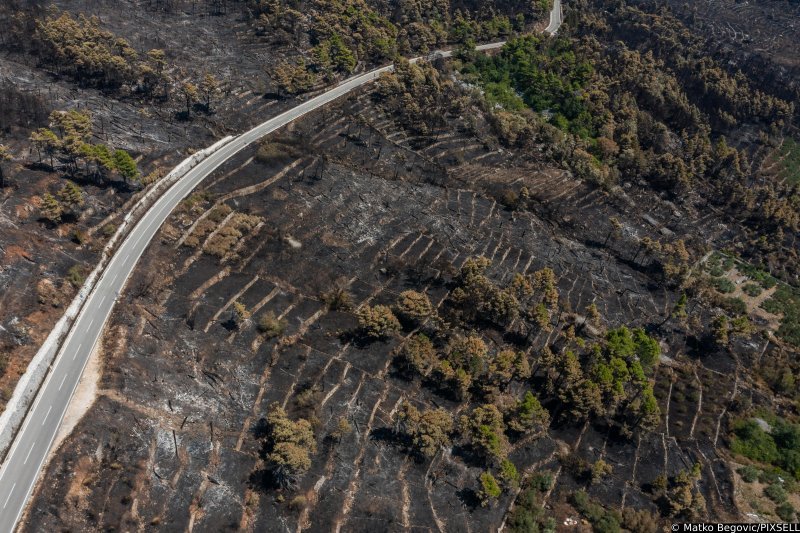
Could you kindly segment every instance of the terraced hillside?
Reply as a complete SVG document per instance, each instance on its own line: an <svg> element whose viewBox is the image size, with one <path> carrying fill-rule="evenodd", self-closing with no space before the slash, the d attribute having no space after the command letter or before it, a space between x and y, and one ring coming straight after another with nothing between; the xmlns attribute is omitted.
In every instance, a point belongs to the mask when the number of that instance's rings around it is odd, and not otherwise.
<svg viewBox="0 0 800 533"><path fill-rule="evenodd" d="M434 57L415 66L401 60L374 85L302 119L231 159L176 209L148 249L121 297L68 420L80 420L54 452L22 525L22 530L335 530L541 531L576 530L655 532L671 523L697 521L792 521L800 504L800 475L798 226L796 79L779 56L785 41L775 40L772 59L743 40L710 39L690 11L700 10L718 25L707 5L680 7L616 0L571 0L557 37L541 35L533 14L514 17L508 1L480 10L480 2L402 2L396 12L380 1L211 3L202 27L231 18L241 49L221 47L220 66L238 50L254 52L242 77L254 76L268 50L282 50L281 60L266 67L270 85L248 84L218 95L219 113L229 110L243 123L393 53L453 42L453 61ZM193 117L187 136L214 122L183 84L173 111L176 127ZM148 3L159 29L172 16L193 20L181 2ZM475 54L474 41L511 36L496 54ZM134 23L118 23L145 49L155 45ZM725 13L775 8L768 4L727 6ZM533 2L531 14L546 10L548 2ZM791 13L776 28L794 25Z"/></svg>
<svg viewBox="0 0 800 533"><path fill-rule="evenodd" d="M0 62L0 142L11 160L2 162L0 235L0 362L0 412L11 396L19 378L98 258L98 254L138 196L189 154L229 134L241 132L295 105L299 101L350 75L388 62L391 56L363 54L348 70L333 70L304 87L288 92L276 70L281 61L302 59L312 46L305 35L332 6L314 1L315 19L296 24L297 36L271 30L263 34L254 4L249 2L189 1L150 2L81 0L66 2L8 2L0 6L0 20L9 34L0 43L4 52ZM91 132L83 141L130 153L138 169L132 179L122 179L116 172L104 170L96 157L80 157L55 149L41 131L57 128L51 113L83 112L91 123ZM500 26L475 36L479 39L495 40L514 31L508 18L515 13L507 5L491 16L504 14ZM450 43L451 37L443 28L433 41L426 44L418 40L401 51L410 55ZM387 26L390 18L407 16L405 9L391 10L378 3L368 9ZM67 205L58 196L68 181L78 184L80 201ZM535 24L543 13L528 12L516 29ZM338 11L332 22L370 25L368 21L350 21ZM48 218L46 193L57 203L56 214ZM443 10L440 17L450 20L449 10Z"/></svg>
<svg viewBox="0 0 800 533"><path fill-rule="evenodd" d="M519 158L449 124L425 136L410 136L364 94L301 124L283 136L229 163L178 211L144 259L104 342L104 369L95 404L59 452L46 475L57 483L38 494L26 526L31 529L133 527L270 530L308 528L371 530L377 522L398 529L484 530L500 526L516 492L510 489L490 508L480 508L478 478L484 468L459 444L423 461L407 454L395 435L395 415L404 399L421 409L443 407L457 414L469 412L470 404L453 400L397 369L395 356L424 324L407 327L387 341L366 342L347 333L358 329L357 311L369 306L394 305L403 290L423 291L444 317L455 274L470 257L483 256L491 261L487 276L501 285L546 267L555 270L562 311L548 328L534 328L521 340L491 329L480 329L488 344L519 346L535 368L543 350L573 329L588 342L620 324L660 332L662 359L653 376L662 422L652 431L624 439L608 426L559 419L545 434L512 439L507 455L523 474L550 472L554 482L542 502L554 506L559 521L576 515L567 496L583 484L574 477L576 465L605 461L610 473L589 487L590 497L611 507L658 510L649 486L661 475L671 478L697 463L701 471L699 485L709 516L734 517L733 476L722 451L732 401L755 394L741 374L742 366L771 350L762 340L735 341L735 352L709 348L670 316L680 294L655 280L636 248L640 238L693 231L710 242L722 236L714 223L689 206L679 211L632 183L609 193L531 159ZM272 488L263 447L264 416L275 401L293 417L312 419L318 452L293 491ZM534 210L511 209L490 196L497 185L528 188ZM332 307L325 295L335 288L352 295L351 306ZM602 318L597 329L586 325L585 309L594 302ZM653 208L643 217L630 209L638 201L649 201ZM704 324L710 320L709 311L697 305L691 314ZM336 434L340 419L348 420L350 432ZM534 374L534 390L544 396L543 381ZM610 236L615 219L622 230Z"/></svg>

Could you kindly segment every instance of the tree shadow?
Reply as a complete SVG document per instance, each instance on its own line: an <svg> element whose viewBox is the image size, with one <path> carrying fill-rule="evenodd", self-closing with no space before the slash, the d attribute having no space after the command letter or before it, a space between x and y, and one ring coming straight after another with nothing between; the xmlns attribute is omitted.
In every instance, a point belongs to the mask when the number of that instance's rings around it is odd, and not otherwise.
<svg viewBox="0 0 800 533"><path fill-rule="evenodd" d="M342 332L339 336L340 341L344 344L349 343L358 349L365 349L376 343L383 342L387 339L373 337L366 335L362 329L358 328L353 330Z"/></svg>
<svg viewBox="0 0 800 533"><path fill-rule="evenodd" d="M691 335L686 338L686 355L693 360L699 360L710 355L716 354L719 350L713 334L709 332L705 332L698 336Z"/></svg>
<svg viewBox="0 0 800 533"><path fill-rule="evenodd" d="M283 101L287 99L287 97L279 93L275 92L265 92L262 96L262 98L266 100Z"/></svg>
<svg viewBox="0 0 800 533"><path fill-rule="evenodd" d="M59 222L56 222L50 219L43 216L38 217L36 221L44 225L47 229L51 230L55 229L59 226Z"/></svg>
<svg viewBox="0 0 800 533"><path fill-rule="evenodd" d="M503 341L507 343L515 346L520 348L529 346L530 342L530 333L525 333L523 334L522 330L511 330L503 333Z"/></svg>
<svg viewBox="0 0 800 533"><path fill-rule="evenodd" d="M455 445L452 449L452 455L459 458L468 466L477 468L486 469L488 465L484 457L480 454L469 444L463 445Z"/></svg>
<svg viewBox="0 0 800 533"><path fill-rule="evenodd" d="M222 327L226 329L228 331L237 331L239 328L239 322L232 317L222 322L221 323Z"/></svg>
<svg viewBox="0 0 800 533"><path fill-rule="evenodd" d="M254 423L251 426L249 430L253 437L258 440L266 439L269 434L269 425L266 419L262 417Z"/></svg>
<svg viewBox="0 0 800 533"><path fill-rule="evenodd" d="M388 443L386 444L394 445L405 444L409 440L396 433L390 427L380 427L372 430L369 435L370 439L374 441Z"/></svg>
<svg viewBox="0 0 800 533"><path fill-rule="evenodd" d="M250 474L248 481L250 485L256 492L266 493L279 489L281 487L271 470L266 468L262 468L254 471Z"/></svg>
<svg viewBox="0 0 800 533"><path fill-rule="evenodd" d="M403 361L403 357L399 356L394 357L389 369L388 377L408 383L413 382L416 375L415 371L407 366Z"/></svg>
<svg viewBox="0 0 800 533"><path fill-rule="evenodd" d="M54 166L46 163L43 161L39 161L35 162L32 162L25 165L28 169L35 171L54 172L55 170Z"/></svg>
<svg viewBox="0 0 800 533"><path fill-rule="evenodd" d="M475 490L471 488L464 488L457 491L456 494L463 506L471 512L473 512L478 509L481 505L481 501L477 494Z"/></svg>

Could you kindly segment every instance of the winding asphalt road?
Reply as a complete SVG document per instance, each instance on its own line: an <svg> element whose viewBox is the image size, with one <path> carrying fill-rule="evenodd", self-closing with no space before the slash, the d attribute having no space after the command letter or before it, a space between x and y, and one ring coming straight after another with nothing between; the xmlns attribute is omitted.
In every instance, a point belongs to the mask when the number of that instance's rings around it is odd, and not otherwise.
<svg viewBox="0 0 800 533"><path fill-rule="evenodd" d="M545 28L544 32L551 34L555 34L558 30L563 22L562 17L562 9L561 0L554 0L554 2L550 14L550 20L549 25Z"/></svg>
<svg viewBox="0 0 800 533"><path fill-rule="evenodd" d="M166 191L142 217L117 250L83 306L60 349L49 372L12 445L0 470L0 533L12 532L21 516L54 440L66 410L92 352L99 339L119 295L145 249L178 203L221 165L240 151L262 137L364 85L376 80L381 74L393 70L393 66L386 66L348 80L320 95L270 120L235 138L198 164ZM554 34L562 22L560 0L555 0L547 31ZM500 48L506 43L501 42L476 47L481 51ZM439 57L450 57L452 52L438 52Z"/></svg>

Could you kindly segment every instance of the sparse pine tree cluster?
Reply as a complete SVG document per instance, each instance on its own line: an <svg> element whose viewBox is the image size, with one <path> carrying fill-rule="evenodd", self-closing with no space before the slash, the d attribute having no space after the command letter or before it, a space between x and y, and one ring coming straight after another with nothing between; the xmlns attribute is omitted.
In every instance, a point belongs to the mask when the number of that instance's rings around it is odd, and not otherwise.
<svg viewBox="0 0 800 533"><path fill-rule="evenodd" d="M54 111L50 116L49 128L41 128L31 133L29 140L37 155L39 163L48 161L51 168L56 168L56 162L61 163L68 174L72 176L80 175L104 181L111 175L117 175L127 182L137 182L141 176L136 163L129 153L121 149L112 149L105 145L91 143L93 132L91 113L74 110L68 111Z"/></svg>

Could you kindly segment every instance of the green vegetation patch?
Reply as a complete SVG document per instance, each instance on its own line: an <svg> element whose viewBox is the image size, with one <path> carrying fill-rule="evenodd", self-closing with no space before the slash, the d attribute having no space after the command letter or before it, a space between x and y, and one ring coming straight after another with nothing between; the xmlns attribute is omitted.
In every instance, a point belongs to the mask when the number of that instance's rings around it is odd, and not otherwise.
<svg viewBox="0 0 800 533"><path fill-rule="evenodd" d="M507 528L512 533L518 533L536 531L556 531L556 522L542 506L542 497L549 489L553 482L552 476L548 473L537 473L526 484L525 488L521 491L516 500L514 509L508 519Z"/></svg>
<svg viewBox="0 0 800 533"><path fill-rule="evenodd" d="M758 297L764 290L758 285L754 283L746 283L742 288L744 293L751 297Z"/></svg>
<svg viewBox="0 0 800 533"><path fill-rule="evenodd" d="M776 467L791 475L796 479L800 480L800 425L790 423L777 417L771 429L767 431L755 420L740 421L734 425L734 434L731 444L731 450L735 453L756 461Z"/></svg>
<svg viewBox="0 0 800 533"><path fill-rule="evenodd" d="M551 39L541 36L529 35L510 40L499 54L492 57L480 55L475 57L474 61L463 66L462 72L469 81L476 83L483 88L490 103L501 106L509 110L520 110L526 106L550 116L551 122L561 128L585 138L594 137L596 125L585 101L584 92L595 71L590 63L577 57L569 40L565 38Z"/></svg>
<svg viewBox="0 0 800 533"><path fill-rule="evenodd" d="M762 308L771 313L784 315L777 333L780 338L793 345L800 347L800 290L789 285L781 284L778 287L772 297L762 304Z"/></svg>
<svg viewBox="0 0 800 533"><path fill-rule="evenodd" d="M705 263L707 267L711 268L716 267L720 267L723 256L718 252L714 251L708 258Z"/></svg>
<svg viewBox="0 0 800 533"><path fill-rule="evenodd" d="M786 522L791 522L794 518L796 511L792 505L788 502L784 502L777 506L775 511L780 519Z"/></svg>
<svg viewBox="0 0 800 533"><path fill-rule="evenodd" d="M611 532L621 532L621 518L617 512L612 510L608 510L602 506L591 501L585 491L581 490L573 494L572 499L572 503L578 512L589 521L592 526L594 531Z"/></svg>
<svg viewBox="0 0 800 533"><path fill-rule="evenodd" d="M721 293L726 294L733 293L735 290L735 284L728 279L719 277L713 280L715 289Z"/></svg>
<svg viewBox="0 0 800 533"><path fill-rule="evenodd" d="M722 267L726 272L730 270L736 264L734 259L730 257L724 257L723 261L722 262Z"/></svg>
<svg viewBox="0 0 800 533"><path fill-rule="evenodd" d="M736 263L737 268L739 272L747 276L751 280L759 284L763 289L769 289L773 287L777 284L777 280L774 276L750 264L741 261Z"/></svg>
<svg viewBox="0 0 800 533"><path fill-rule="evenodd" d="M762 309L770 313L782 316L781 323L776 333L779 338L793 346L800 347L800 289L782 282L767 272L755 266L730 256L714 251L703 265L703 270L711 276L710 282L716 291L722 294L732 294L735 290L735 285L727 278L722 276L734 269L749 279L742 287L742 291L749 297L758 297L766 290L778 287L773 295L761 304ZM745 301L740 298L727 297L722 299L717 303L721 308L734 315L747 315L747 306Z"/></svg>
<svg viewBox="0 0 800 533"><path fill-rule="evenodd" d="M79 265L73 265L69 270L66 277L67 280L74 288L79 289L83 284L85 280L86 276L85 272L86 270L83 266Z"/></svg>
<svg viewBox="0 0 800 533"><path fill-rule="evenodd" d="M786 180L789 184L796 185L800 185L800 144L795 139L786 137L780 150L781 164L781 169L777 177Z"/></svg>
<svg viewBox="0 0 800 533"><path fill-rule="evenodd" d="M724 275L725 273L721 266L715 266L709 269L709 274L713 277L720 277Z"/></svg>
<svg viewBox="0 0 800 533"><path fill-rule="evenodd" d="M720 307L732 315L745 315L747 312L747 306L745 302L740 298L723 298L719 303Z"/></svg>
<svg viewBox="0 0 800 533"><path fill-rule="evenodd" d="M333 82L338 76L351 74L359 63L385 63L399 56L412 56L427 53L449 42L468 43L494 41L525 29L527 8L511 18L507 15L496 13L492 10L483 10L474 16L459 10L453 17L446 2L389 2L390 10L376 10L372 3L365 0L313 0L309 3L263 1L249 2L249 13L257 19L256 34L271 39L275 34L286 33L286 28L303 28L312 47L306 58L297 60L283 60L272 72L281 90L289 94L296 94L308 91L320 81ZM536 0L532 7L542 9L552 0Z"/></svg>
<svg viewBox="0 0 800 533"><path fill-rule="evenodd" d="M787 494L785 489L782 484L778 483L774 483L764 488L764 495L774 502L778 504L785 502L787 499Z"/></svg>
<svg viewBox="0 0 800 533"><path fill-rule="evenodd" d="M51 65L81 84L101 88L117 89L124 85L137 86L140 92L149 95L154 94L156 87L164 87L168 83L162 51L154 50L146 57L142 57L125 39L101 29L99 17L88 17L82 14L75 18L67 12L60 13L54 9L49 16L34 21L34 30L25 37L34 43L34 50L44 63ZM13 29L19 32L29 31L21 24Z"/></svg>
<svg viewBox="0 0 800 533"><path fill-rule="evenodd" d="M49 117L49 128L40 128L31 133L29 139L41 164L45 155L50 161L50 166L54 168L54 159L64 163L68 175L73 176L81 173L86 176L104 180L114 172L128 182L138 182L142 176L133 157L126 151L119 149L114 150L105 145L92 143L95 133L93 128L91 113L74 110L66 111L53 111ZM81 189L73 183L60 194L65 203L71 205L83 205Z"/></svg>
<svg viewBox="0 0 800 533"><path fill-rule="evenodd" d="M752 465L747 465L740 468L737 471L745 482L749 483L753 483L759 480L760 470L756 467Z"/></svg>

